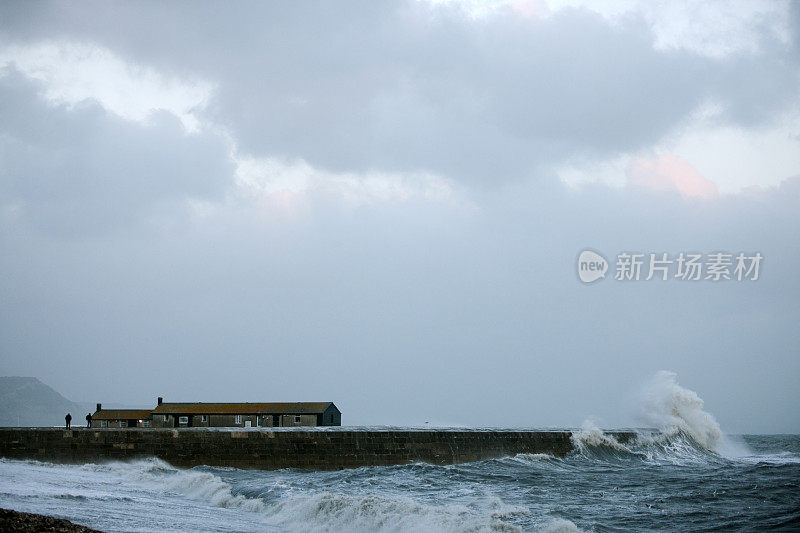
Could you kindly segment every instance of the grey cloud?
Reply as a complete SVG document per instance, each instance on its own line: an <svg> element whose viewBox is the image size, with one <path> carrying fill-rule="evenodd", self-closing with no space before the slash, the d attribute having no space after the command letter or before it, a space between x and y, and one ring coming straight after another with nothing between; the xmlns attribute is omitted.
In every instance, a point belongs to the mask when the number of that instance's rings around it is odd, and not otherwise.
<svg viewBox="0 0 800 533"><path fill-rule="evenodd" d="M133 123L110 114L92 100L83 101L73 108L48 104L40 95L39 85L12 69L0 78L0 155L0 185L4 204L19 207L29 221L48 231L68 234L101 231L136 219L159 202L179 201L189 198L217 200L232 182L233 165L228 156L226 144L219 138L210 134L188 135L177 118L165 112L155 112L146 124Z"/></svg>
<svg viewBox="0 0 800 533"><path fill-rule="evenodd" d="M221 9L211 4L108 5L69 5L53 3L34 18L17 5L6 5L5 32L9 39L35 39L37 34L94 40L130 58L178 74L200 75L220 85L207 116L230 129L244 153L303 158L316 166L337 170L430 170L460 181L488 182L533 174L574 155L609 155L650 145L683 121L699 103L712 99L726 105L725 120L751 125L771 120L782 109L797 102L798 63L791 46L783 46L765 32L762 54L713 59L682 51L653 49L651 36L639 18L614 27L598 15L569 9L544 20L524 20L505 11L481 21L469 20L456 7L432 7L420 2L330 4L323 2L299 9L292 5L238 4Z"/></svg>

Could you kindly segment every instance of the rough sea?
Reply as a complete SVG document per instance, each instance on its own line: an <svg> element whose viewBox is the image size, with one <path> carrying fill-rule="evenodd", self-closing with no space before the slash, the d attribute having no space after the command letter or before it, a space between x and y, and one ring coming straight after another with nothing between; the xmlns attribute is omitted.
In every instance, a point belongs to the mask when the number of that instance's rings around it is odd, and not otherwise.
<svg viewBox="0 0 800 533"><path fill-rule="evenodd" d="M259 471L204 467L177 469L156 458L98 464L60 465L41 462L0 459L0 507L61 517L105 531L303 532L308 531L475 531L760 531L769 529L800 531L800 435L724 435L697 395L674 382L674 375L664 374L646 402L660 433L643 432L637 442L622 445L589 423L572 433L576 451L563 458L541 455L523 455L449 466L422 464L362 468L331 472L290 470Z"/></svg>

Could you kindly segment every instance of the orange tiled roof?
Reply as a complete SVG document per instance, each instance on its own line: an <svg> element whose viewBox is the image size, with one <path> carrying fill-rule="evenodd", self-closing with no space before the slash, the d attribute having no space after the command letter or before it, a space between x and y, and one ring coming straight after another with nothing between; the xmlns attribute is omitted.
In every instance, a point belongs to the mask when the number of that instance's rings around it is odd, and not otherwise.
<svg viewBox="0 0 800 533"><path fill-rule="evenodd" d="M163 403L155 408L151 413L155 414L321 414L332 402L297 402L295 403Z"/></svg>
<svg viewBox="0 0 800 533"><path fill-rule="evenodd" d="M92 420L121 420L146 419L153 411L149 409L103 409L92 414Z"/></svg>

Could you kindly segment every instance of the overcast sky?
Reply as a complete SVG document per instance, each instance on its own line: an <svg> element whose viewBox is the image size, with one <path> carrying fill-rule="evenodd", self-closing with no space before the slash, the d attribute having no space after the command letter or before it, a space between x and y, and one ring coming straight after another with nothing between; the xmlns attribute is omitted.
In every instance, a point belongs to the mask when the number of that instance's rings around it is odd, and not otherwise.
<svg viewBox="0 0 800 533"><path fill-rule="evenodd" d="M730 432L800 432L800 4L780 1L733 3L433 2L402 2L219 3L3 2L0 13L0 375L36 375L72 400L150 406L159 395L173 401L335 401L346 424L450 424L506 426L577 426L588 417L607 427L635 424L637 387L659 370L673 370ZM761 253L764 257L758 281L615 281L613 262L621 251ZM605 280L583 285L576 274L576 255L586 247L601 252L613 263Z"/></svg>

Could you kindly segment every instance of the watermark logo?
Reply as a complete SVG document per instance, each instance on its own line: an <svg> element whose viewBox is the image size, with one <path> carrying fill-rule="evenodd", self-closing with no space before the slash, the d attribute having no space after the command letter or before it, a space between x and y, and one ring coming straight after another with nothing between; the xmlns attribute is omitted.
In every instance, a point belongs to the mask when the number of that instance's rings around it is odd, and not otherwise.
<svg viewBox="0 0 800 533"><path fill-rule="evenodd" d="M605 277L605 275L609 267L608 261L601 255L591 250L584 250L579 254L577 267L580 280L584 283L591 283Z"/></svg>
<svg viewBox="0 0 800 533"><path fill-rule="evenodd" d="M764 258L759 252L749 253L738 253L714 252L706 254L689 252L682 252L675 254L659 253L622 252L617 254L613 278L617 281L649 281L654 279L658 281L676 280L681 281L755 281L759 279L761 266ZM577 267L580 280L584 283L590 283L604 278L610 263L600 254L591 250L584 250L579 254Z"/></svg>

